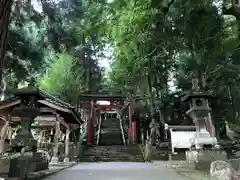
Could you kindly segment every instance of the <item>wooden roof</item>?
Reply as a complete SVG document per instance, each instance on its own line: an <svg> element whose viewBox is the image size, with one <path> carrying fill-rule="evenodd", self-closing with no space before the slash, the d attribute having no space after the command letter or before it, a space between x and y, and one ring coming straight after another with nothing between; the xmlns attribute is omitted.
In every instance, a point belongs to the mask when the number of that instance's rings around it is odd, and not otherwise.
<svg viewBox="0 0 240 180"><path fill-rule="evenodd" d="M0 102L0 113L11 112L11 110L15 107L20 105L21 99L21 94L23 94L29 96L33 96L37 98L39 107L41 112L44 113L49 113L49 110L52 110L52 114L54 112L58 113L61 117L63 117L66 122L75 124L78 123L83 123L83 122L80 115L75 109L73 106L49 94L48 93L37 88L29 87L25 88L19 89L13 93L13 97L10 98Z"/></svg>
<svg viewBox="0 0 240 180"><path fill-rule="evenodd" d="M192 98L207 98L211 95L207 92L199 92L187 91L189 92L185 92L180 96L182 96L181 99L182 102L184 102L188 101Z"/></svg>

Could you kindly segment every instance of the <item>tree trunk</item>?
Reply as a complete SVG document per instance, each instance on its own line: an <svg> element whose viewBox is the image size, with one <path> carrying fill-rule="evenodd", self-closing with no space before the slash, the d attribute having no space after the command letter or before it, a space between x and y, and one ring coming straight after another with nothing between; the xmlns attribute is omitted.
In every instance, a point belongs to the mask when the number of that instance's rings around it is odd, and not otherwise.
<svg viewBox="0 0 240 180"><path fill-rule="evenodd" d="M233 87L232 89L232 85L228 85L228 95L231 102L232 108L232 118L233 118L236 123L237 121L237 113L234 97L234 95L232 91Z"/></svg>
<svg viewBox="0 0 240 180"><path fill-rule="evenodd" d="M7 40L8 29L11 10L12 4L13 4L13 0L0 0L0 76L1 90L2 88L2 81L4 65L4 61L6 52Z"/></svg>

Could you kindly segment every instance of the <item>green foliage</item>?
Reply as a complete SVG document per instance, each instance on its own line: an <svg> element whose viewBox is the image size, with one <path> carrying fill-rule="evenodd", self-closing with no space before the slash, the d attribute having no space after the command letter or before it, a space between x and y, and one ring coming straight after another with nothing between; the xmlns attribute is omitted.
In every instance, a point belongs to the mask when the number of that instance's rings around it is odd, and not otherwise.
<svg viewBox="0 0 240 180"><path fill-rule="evenodd" d="M77 73L73 71L73 68L76 64L76 60L72 55L64 53L60 54L57 54L51 63L51 66L42 77L39 81L39 87L44 90L48 92L50 92L54 95L59 97L67 101L73 103L75 99L76 100L79 93L82 87L81 86L81 82L79 79L80 72L78 72L79 74L75 74Z"/></svg>
<svg viewBox="0 0 240 180"><path fill-rule="evenodd" d="M39 12L26 2L20 1L15 4L13 10L11 23L9 27L9 38L10 42L7 48L7 54L4 81L6 81L6 94L8 94L8 90L18 87L18 84L40 85L40 87L52 94L57 96L62 99L75 104L77 97L81 90L91 89L98 90L100 85L102 71L97 62L96 55L100 48L95 42L93 45L91 39L95 34L80 22L86 22L85 19L94 20L88 13L88 7L83 5L82 0L68 2L64 1L59 2L55 1L38 1L40 6L42 5L43 12ZM83 47L78 51L78 47Z"/></svg>
<svg viewBox="0 0 240 180"><path fill-rule="evenodd" d="M104 88L111 88L118 89L130 97L137 95L148 98L141 103L143 117L147 114L158 116L162 122L171 120L172 123L185 123L184 115L187 108L180 101L180 94L191 88L191 81L193 77L198 78L201 90L208 90L213 96L210 100L213 116L216 120L216 124L225 121L236 121L240 112L239 105L240 100L239 87L240 72L239 59L240 55L239 46L240 30L239 15L233 11L226 11L230 2L224 1L223 5L217 4L212 1L180 0L176 1L142 0L116 1L112 3L105 1L78 1L41 1L43 6L43 13L38 13L32 8L28 8L25 1L13 9L12 21L10 26L9 41L5 79L9 89L16 87L20 83L28 82L33 83L37 82L41 88L62 99L74 104L79 93L84 90L98 91ZM103 71L98 64L99 59L107 58L102 53L104 48L110 52L111 68L104 77Z"/></svg>

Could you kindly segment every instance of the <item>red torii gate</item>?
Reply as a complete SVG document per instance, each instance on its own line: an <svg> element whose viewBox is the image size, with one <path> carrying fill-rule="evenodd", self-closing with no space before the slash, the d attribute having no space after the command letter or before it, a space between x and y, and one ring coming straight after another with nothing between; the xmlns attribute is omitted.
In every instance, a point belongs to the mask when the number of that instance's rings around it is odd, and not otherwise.
<svg viewBox="0 0 240 180"><path fill-rule="evenodd" d="M81 95L79 98L78 108L88 110L89 114L88 113L87 124L87 143L88 145L92 145L94 144L94 140L95 134L94 126L99 123L99 120L101 115L100 111L113 110L120 109L118 108L123 108L128 110L129 123L128 134L128 142L131 144L135 144L137 141L137 127L136 118L134 114L133 115L133 110L132 103L123 104L125 100L126 102L126 97L121 95L116 95L118 96L103 94L105 95L93 94L87 94L85 95ZM109 105L103 104L105 105L96 104L96 101L110 101Z"/></svg>

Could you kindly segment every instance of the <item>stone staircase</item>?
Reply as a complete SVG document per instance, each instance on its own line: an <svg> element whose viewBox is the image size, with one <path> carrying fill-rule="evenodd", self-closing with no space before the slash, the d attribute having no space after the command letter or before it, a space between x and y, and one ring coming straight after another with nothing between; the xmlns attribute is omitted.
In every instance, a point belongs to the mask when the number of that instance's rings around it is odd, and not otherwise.
<svg viewBox="0 0 240 180"><path fill-rule="evenodd" d="M139 146L137 145L129 145L125 146L123 140L120 127L120 123L118 119L108 119L104 121L103 121L100 135L99 140L99 146L96 145L92 147L86 147L84 151L83 155L81 159L82 162L143 162L143 156Z"/></svg>
<svg viewBox="0 0 240 180"><path fill-rule="evenodd" d="M119 119L115 118L113 119L107 119L102 122L102 125L100 133L99 141L99 145L124 145L124 144L120 127L120 124Z"/></svg>

